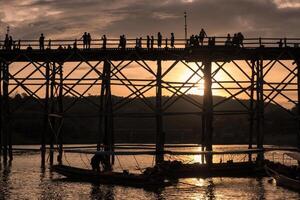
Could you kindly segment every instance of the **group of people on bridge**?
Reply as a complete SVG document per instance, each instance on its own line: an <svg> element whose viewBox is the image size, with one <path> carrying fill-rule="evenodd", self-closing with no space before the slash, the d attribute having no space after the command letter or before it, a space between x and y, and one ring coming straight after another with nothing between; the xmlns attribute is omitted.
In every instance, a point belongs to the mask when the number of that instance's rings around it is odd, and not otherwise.
<svg viewBox="0 0 300 200"><path fill-rule="evenodd" d="M155 39L153 35L147 35L145 39L141 37L137 37L135 40L135 45L131 42L127 42L126 35L120 35L118 47L119 49L124 50L129 47L139 49L141 48L154 49L155 44L157 48L163 48L163 42L164 44L164 48L175 48L175 36L173 32L171 33L169 38L163 39L161 32L157 32L157 38ZM199 34L191 35L189 39L183 40L183 42L176 44L183 47L197 47L204 46L205 43L208 46L216 46L216 37L209 37L203 28L202 28ZM229 47L244 47L244 37L242 33L238 32L233 35L233 38L229 33L225 38L224 46ZM1 48L5 50L10 50L21 49L21 40L14 41L12 37L6 34L5 39ZM91 49L92 39L90 33L85 32L79 40L82 41L83 49ZM51 41L49 38L47 48L45 48L45 37L42 32L39 39L39 50L51 49ZM107 49L107 39L106 35L103 35L100 40L103 43L93 44L93 47L97 47L99 44L101 49ZM58 49L77 49L77 39L75 39L73 44L63 45L58 45ZM284 46L281 38L280 41L276 42L280 48ZM33 50L31 44L27 45L27 50ZM207 37L207 43L204 41ZM286 38L284 44L286 46ZM259 45L262 46L260 40ZM94 41L100 41L99 40Z"/></svg>

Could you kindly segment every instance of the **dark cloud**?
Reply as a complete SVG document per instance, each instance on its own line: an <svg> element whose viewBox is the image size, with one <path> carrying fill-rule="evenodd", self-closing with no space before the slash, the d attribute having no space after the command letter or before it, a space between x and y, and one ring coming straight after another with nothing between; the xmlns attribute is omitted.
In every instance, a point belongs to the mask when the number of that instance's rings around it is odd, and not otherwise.
<svg viewBox="0 0 300 200"><path fill-rule="evenodd" d="M183 37L184 33L184 26L183 12L188 11L188 29L189 33L198 33L201 27L205 28L210 35L223 35L230 33L241 31L248 37L267 36L285 36L295 37L300 35L300 27L298 23L300 16L300 6L298 2L294 0L180 0L109 0L0 0L0 4L5 6L0 16L1 34L4 34L6 25L10 24L13 34L19 38L36 38L42 31L46 36L54 38L71 38L80 37L83 31L91 32L94 37L104 34L116 37L123 33L131 37L153 34L160 31L164 34L168 34L173 31L177 37Z"/></svg>

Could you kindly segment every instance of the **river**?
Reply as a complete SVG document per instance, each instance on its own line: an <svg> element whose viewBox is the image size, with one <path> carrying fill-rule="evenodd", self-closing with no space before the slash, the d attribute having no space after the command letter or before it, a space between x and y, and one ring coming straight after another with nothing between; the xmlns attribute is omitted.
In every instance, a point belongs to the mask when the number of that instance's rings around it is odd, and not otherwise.
<svg viewBox="0 0 300 200"><path fill-rule="evenodd" d="M270 178L208 178L204 179L200 178L196 178L180 179L180 183L176 185L167 187L154 192L141 189L127 187L107 185L95 185L88 183L61 181L62 176L50 171L47 166L44 170L40 168L40 153L16 152L12 164L4 166L2 163L0 166L0 199L39 199L43 200L58 199L78 199L82 200L87 199L122 199L126 200L143 199L151 200L174 199L178 200L182 199L186 200L191 199L196 200L204 199L215 200L236 199L240 200L257 199L268 199L272 200L279 199L300 200L300 193L294 192L277 186L273 183L270 183ZM144 168L152 165L153 161L152 156L136 156L135 159L131 156L117 156L115 170L129 169L131 171L138 171L138 168ZM64 157L63 162L73 166L88 167L90 155L82 154L73 154L67 153ZM192 162L196 162L202 159L198 156L192 156L188 157L166 157L166 159L181 159ZM246 159L246 157L238 156L229 156L225 157L214 157L215 162L221 159L226 160L226 159L241 160ZM220 146L214 146L215 150L234 149L239 149L243 146ZM282 154L276 151L275 159L282 159ZM265 156L273 157L274 153Z"/></svg>

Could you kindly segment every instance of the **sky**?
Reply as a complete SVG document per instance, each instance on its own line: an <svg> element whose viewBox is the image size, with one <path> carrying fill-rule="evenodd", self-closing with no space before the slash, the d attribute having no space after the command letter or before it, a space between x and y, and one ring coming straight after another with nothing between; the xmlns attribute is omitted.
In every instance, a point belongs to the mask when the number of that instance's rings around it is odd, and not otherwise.
<svg viewBox="0 0 300 200"><path fill-rule="evenodd" d="M300 27L299 23L300 15L300 0L0 0L1 9L0 12L0 38L4 36L6 32L6 27L10 26L10 32L15 39L38 39L40 33L44 33L46 39L71 39L80 38L83 32L90 32L93 38L100 38L104 33L109 38L115 38L124 33L128 38L143 37L149 34L154 36L159 31L165 36L174 31L176 38L184 38L184 10L187 14L188 34L198 34L201 28L205 29L207 34L211 36L225 36L229 33L242 32L245 37L300 37ZM179 80L188 79L190 72L185 72L177 68L169 80ZM192 93L199 94L203 93L203 89L195 88ZM140 74L136 74L134 70L128 71L135 76L140 76ZM120 89L119 93L123 95L127 93ZM225 76L223 71L223 75L218 76L221 80ZM280 77L273 74L271 78ZM277 74L281 73L280 68ZM193 80L198 80L194 76ZM225 96L229 94L223 93ZM203 88L203 82L201 84Z"/></svg>
<svg viewBox="0 0 300 200"><path fill-rule="evenodd" d="M300 0L0 0L0 4L2 8L0 12L0 34L3 35L6 30L6 26L10 25L11 33L17 38L24 39L30 39L37 38L42 31L47 37L54 38L69 38L81 36L83 32L88 31L95 37L104 34L114 37L124 34L134 37L157 33L159 31L166 35L173 31L177 37L184 37L184 22L183 13L185 10L188 14L188 34L197 33L203 27L209 35L224 35L231 33L242 31L246 37L261 37L278 36L294 37L300 35L300 28L299 24L300 14Z"/></svg>

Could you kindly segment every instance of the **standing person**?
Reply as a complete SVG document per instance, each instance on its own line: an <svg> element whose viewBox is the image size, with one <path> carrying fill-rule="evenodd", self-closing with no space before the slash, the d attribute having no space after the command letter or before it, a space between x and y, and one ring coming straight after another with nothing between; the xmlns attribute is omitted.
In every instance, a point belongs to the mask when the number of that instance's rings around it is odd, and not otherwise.
<svg viewBox="0 0 300 200"><path fill-rule="evenodd" d="M104 156L100 154L97 154L97 153L91 158L91 162L90 163L93 171L99 172L101 171L100 168L100 164L104 162Z"/></svg>
<svg viewBox="0 0 300 200"><path fill-rule="evenodd" d="M73 49L75 49L76 51L77 47L77 40L76 38L73 44Z"/></svg>
<svg viewBox="0 0 300 200"><path fill-rule="evenodd" d="M239 41L238 40L237 34L235 32L234 35L232 39L232 45L234 46L238 46Z"/></svg>
<svg viewBox="0 0 300 200"><path fill-rule="evenodd" d="M238 46L243 47L244 47L243 43L244 37L242 33L240 32L238 32L237 35L238 42Z"/></svg>
<svg viewBox="0 0 300 200"><path fill-rule="evenodd" d="M147 36L147 43L146 41L147 49L151 48L150 47L150 38L148 34Z"/></svg>
<svg viewBox="0 0 300 200"><path fill-rule="evenodd" d="M171 34L171 48L174 48L175 46L174 47L175 39L173 31Z"/></svg>
<svg viewBox="0 0 300 200"><path fill-rule="evenodd" d="M203 46L204 38L208 36L207 35L203 28L202 28L199 34L199 41L201 45L202 46Z"/></svg>
<svg viewBox="0 0 300 200"><path fill-rule="evenodd" d="M151 43L150 41L151 45L151 49L155 48L154 47L154 36L152 34L151 39Z"/></svg>
<svg viewBox="0 0 300 200"><path fill-rule="evenodd" d="M161 48L162 42L162 36L160 32L158 32L158 37L157 42L158 48Z"/></svg>
<svg viewBox="0 0 300 200"><path fill-rule="evenodd" d="M102 48L105 49L106 49L107 40L106 35L103 35L101 39L102 39L103 43L103 44Z"/></svg>
<svg viewBox="0 0 300 200"><path fill-rule="evenodd" d="M167 50L168 46L168 38L166 38L165 41L165 47Z"/></svg>
<svg viewBox="0 0 300 200"><path fill-rule="evenodd" d="M122 45L124 46L122 46L123 50L125 50L127 41L125 35L124 34L122 35L123 41Z"/></svg>
<svg viewBox="0 0 300 200"><path fill-rule="evenodd" d="M44 42L45 38L42 32L39 39L39 44L40 50L44 50Z"/></svg>
<svg viewBox="0 0 300 200"><path fill-rule="evenodd" d="M87 32L84 32L83 36L81 38L83 41L83 47L84 49L87 48Z"/></svg>
<svg viewBox="0 0 300 200"><path fill-rule="evenodd" d="M121 48L122 47L123 39L122 35L120 35L119 39L119 43L118 48Z"/></svg>
<svg viewBox="0 0 300 200"><path fill-rule="evenodd" d="M229 33L228 32L227 38L225 42L225 46L231 46L232 44L231 37Z"/></svg>
<svg viewBox="0 0 300 200"><path fill-rule="evenodd" d="M87 36L86 41L88 50L89 48L90 50L91 45L91 41L92 41L90 33L88 33Z"/></svg>
<svg viewBox="0 0 300 200"><path fill-rule="evenodd" d="M140 37L139 40L139 48L142 48L142 37Z"/></svg>

